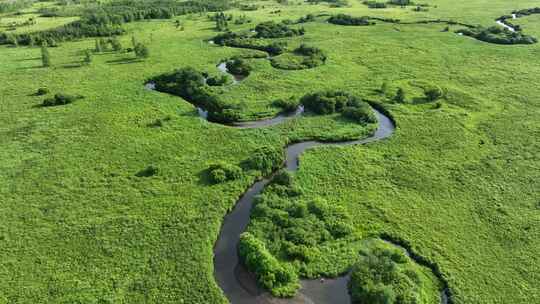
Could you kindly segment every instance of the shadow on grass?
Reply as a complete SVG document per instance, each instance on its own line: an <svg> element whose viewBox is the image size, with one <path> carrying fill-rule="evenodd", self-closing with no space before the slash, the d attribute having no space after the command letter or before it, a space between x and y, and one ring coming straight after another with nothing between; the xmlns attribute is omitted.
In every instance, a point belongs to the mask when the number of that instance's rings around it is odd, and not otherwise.
<svg viewBox="0 0 540 304"><path fill-rule="evenodd" d="M124 58L117 59L106 61L106 63L114 65L123 64L127 64L139 62L141 62L144 60L137 58L126 57Z"/></svg>

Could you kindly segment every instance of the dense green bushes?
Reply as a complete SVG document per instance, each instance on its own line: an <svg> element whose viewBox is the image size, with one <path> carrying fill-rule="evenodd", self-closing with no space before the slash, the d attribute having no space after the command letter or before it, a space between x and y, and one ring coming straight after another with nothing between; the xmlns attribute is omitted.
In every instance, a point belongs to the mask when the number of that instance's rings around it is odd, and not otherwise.
<svg viewBox="0 0 540 304"><path fill-rule="evenodd" d="M376 123L377 119L373 111L367 103L363 102L355 106L348 106L343 109L343 116L352 120L358 123L363 124Z"/></svg>
<svg viewBox="0 0 540 304"><path fill-rule="evenodd" d="M236 75L244 76L245 77L249 75L252 69L250 65L243 59L238 57L236 57L226 63L226 67L229 73Z"/></svg>
<svg viewBox="0 0 540 304"><path fill-rule="evenodd" d="M42 106L45 107L53 106L66 105L72 103L77 100L83 98L82 96L76 95L70 95L61 93L57 93L53 98L47 98L42 102Z"/></svg>
<svg viewBox="0 0 540 304"><path fill-rule="evenodd" d="M423 268L418 265L407 256L403 249L394 246L379 240L373 240L366 245L360 252L360 258L353 268L349 285L351 295L353 303L358 303L383 304L390 303L413 304L424 304L439 302L439 284L434 276L430 274L428 269Z"/></svg>
<svg viewBox="0 0 540 304"><path fill-rule="evenodd" d="M220 86L228 84L232 81L230 76L228 75L219 75L215 76L208 76L206 79L206 84L210 86Z"/></svg>
<svg viewBox="0 0 540 304"><path fill-rule="evenodd" d="M283 151L279 149L272 146L262 146L254 151L250 156L246 162L248 168L257 170L261 171L263 175L267 175L280 168L284 161L285 160Z"/></svg>
<svg viewBox="0 0 540 304"><path fill-rule="evenodd" d="M301 98L300 102L306 109L318 114L330 114L338 112L342 113L343 116L356 122L363 124L376 123L377 119L370 105L358 97L342 91L325 91L308 94Z"/></svg>
<svg viewBox="0 0 540 304"><path fill-rule="evenodd" d="M363 16L365 17L354 17L349 15L343 14L339 14L329 18L327 22L340 25L353 26L362 26L373 25L376 23L371 21L370 21L369 17Z"/></svg>
<svg viewBox="0 0 540 304"><path fill-rule="evenodd" d="M51 91L47 88L43 87L42 88L38 88L38 89L35 94L36 96L40 96L48 94Z"/></svg>
<svg viewBox="0 0 540 304"><path fill-rule="evenodd" d="M240 178L242 175L242 170L239 166L231 164L224 162L218 162L210 165L208 169L210 180L214 183L221 183L230 180L234 180Z"/></svg>
<svg viewBox="0 0 540 304"><path fill-rule="evenodd" d="M286 54L276 57L272 57L271 62L272 66L276 68L288 70L296 70L313 68L318 66L324 64L327 58L325 54L320 49L303 44L295 49L292 54Z"/></svg>
<svg viewBox="0 0 540 304"><path fill-rule="evenodd" d="M327 58L323 51L320 49L316 47L309 46L305 44L301 44L299 47L294 50L294 54L295 53L299 55L306 56L308 59L305 63L306 66L308 66L312 67L320 64L325 62Z"/></svg>
<svg viewBox="0 0 540 304"><path fill-rule="evenodd" d="M302 35L306 32L303 28L299 29L294 29L289 27L283 23L278 23L271 21L258 24L255 28L256 35L254 36L257 38L280 38L296 36Z"/></svg>
<svg viewBox="0 0 540 304"><path fill-rule="evenodd" d="M240 119L238 109L230 105L224 104L205 82L205 77L202 73L190 67L180 69L176 70L170 73L166 73L149 79L149 82L155 83L155 89L159 91L168 93L179 96L196 105L208 111L208 120L224 123L231 123Z"/></svg>
<svg viewBox="0 0 540 304"><path fill-rule="evenodd" d="M292 267L287 264L281 264L266 248L263 242L249 233L243 233L241 237L239 245L239 255L243 262L249 270L255 273L257 278L257 282L263 287L271 291L274 296L285 297L293 296L296 291L299 287L299 283L298 276Z"/></svg>
<svg viewBox="0 0 540 304"><path fill-rule="evenodd" d="M276 107L281 108L283 112L293 112L297 110L299 105L299 101L295 98L291 97L292 98L278 99L273 101L272 105Z"/></svg>
<svg viewBox="0 0 540 304"><path fill-rule="evenodd" d="M477 39L483 41L498 44L533 44L537 42L537 39L531 36L523 34L518 31L513 32L507 29L498 26L494 26L486 28L479 26L476 27L468 28L458 30L457 32Z"/></svg>
<svg viewBox="0 0 540 304"><path fill-rule="evenodd" d="M377 9L381 8L385 8L387 7L386 3L382 2L372 1L363 1L362 3L370 8Z"/></svg>
<svg viewBox="0 0 540 304"><path fill-rule="evenodd" d="M231 32L227 32L222 34L221 34L214 37L213 40L218 45L234 47L250 49L258 50L267 52L271 55L278 55L283 53L286 49L286 42L268 42L263 40L251 38L245 33L240 34Z"/></svg>
<svg viewBox="0 0 540 304"><path fill-rule="evenodd" d="M340 206L332 205L320 198L315 198L308 200L302 199L302 191L295 185L293 176L289 172L280 171L267 186L261 196L256 199L251 216L251 223L248 231L254 235L260 236L263 240L270 240L265 247L270 254L284 263L290 263L295 266L294 272L299 275L312 277L322 273L312 269L311 263L322 258L320 248L352 236L353 230L351 219L346 210ZM340 271L332 270L325 275L335 275Z"/></svg>

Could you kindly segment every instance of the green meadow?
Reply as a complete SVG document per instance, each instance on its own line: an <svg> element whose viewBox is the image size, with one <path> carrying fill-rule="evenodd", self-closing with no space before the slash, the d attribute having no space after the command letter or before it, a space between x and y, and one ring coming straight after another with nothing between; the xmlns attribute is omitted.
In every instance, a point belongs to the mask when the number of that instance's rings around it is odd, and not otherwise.
<svg viewBox="0 0 540 304"><path fill-rule="evenodd" d="M152 19L122 24L126 32L118 37L124 49L131 48L133 39L148 47L149 58L136 58L133 52L107 50L96 54L94 37L59 42L57 47L47 47L52 66L43 68L40 46L0 45L0 303L228 303L214 278L213 250L224 216L261 173L245 169L240 179L212 184L204 173L210 164L219 161L241 165L256 149L266 144L281 150L289 143L314 139L326 141L363 138L374 130L336 115L307 114L267 128L240 129L206 121L198 116L195 106L180 97L147 89L143 86L149 78L187 66L219 76L216 64L233 57L256 52L207 42L220 33L208 16L214 12L196 12L165 19ZM265 40L286 42L288 51L305 44L321 49L328 58L321 66L300 70L276 69L267 58L246 59L253 71L242 83L218 88L219 96L225 103L241 106L241 120L268 118L281 112L271 102L325 90L341 90L383 105L397 123L394 136L365 146L319 147L301 155L299 171L294 176L295 186L301 189L301 200L321 199L347 213L355 237L342 244L344 252L357 252L363 240L387 234L408 242L415 253L436 264L452 293L452 301L459 304L540 303L540 127L540 44L504 45L489 43L453 33L462 26L442 23L410 24L379 22L370 26L346 26L327 23L328 16L338 14L399 19L404 22L440 19L493 27L495 19L514 10L537 7L538 1L470 0L426 0L428 11L414 12L411 6L370 9L359 0L349 0L344 7L298 1L243 1L239 4L257 5L257 10L244 10L235 4L223 13L239 18L243 14L252 22L242 24L228 23L232 32L248 31L261 22L294 20L314 13L316 20L289 27L305 29L305 35ZM39 2L23 9L24 14L0 13L0 33L27 33L53 29L81 18L74 13L60 17L39 17ZM324 254L312 269L351 266L352 256L333 260L332 250L321 249ZM540 14L511 20L522 27L524 33L540 38ZM84 97L64 106L42 107L43 99L61 93ZM424 100L424 87L439 87L445 95L434 103ZM3 25L33 16L37 23L10 31ZM47 6L69 9L97 5L90 1L77 4L46 2ZM280 239L260 239L281 262L288 263L273 250ZM137 174L150 166L158 170L154 176L142 177ZM399 87L405 91L405 103L393 101ZM254 221L248 229L255 232L267 229ZM84 63L85 51L91 50L91 63ZM36 96L38 88L48 88L49 94Z"/></svg>

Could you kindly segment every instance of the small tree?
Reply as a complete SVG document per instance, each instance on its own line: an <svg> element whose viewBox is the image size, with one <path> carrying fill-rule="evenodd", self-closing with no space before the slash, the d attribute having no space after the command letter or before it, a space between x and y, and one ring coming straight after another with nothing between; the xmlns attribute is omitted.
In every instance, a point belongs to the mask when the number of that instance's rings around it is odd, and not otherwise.
<svg viewBox="0 0 540 304"><path fill-rule="evenodd" d="M51 62L50 55L47 48L46 44L42 44L41 47L41 55L42 63L43 67L47 67L51 66Z"/></svg>
<svg viewBox="0 0 540 304"><path fill-rule="evenodd" d="M443 94L440 88L434 87L425 90L425 94L428 101L434 101L442 97Z"/></svg>
<svg viewBox="0 0 540 304"><path fill-rule="evenodd" d="M122 50L122 46L118 38L114 37L109 40L109 41L111 45L113 50L116 51L120 51Z"/></svg>
<svg viewBox="0 0 540 304"><path fill-rule="evenodd" d="M402 88L398 88L397 93L396 91L396 95L394 99L394 100L399 103L405 103L406 101L405 91Z"/></svg>
<svg viewBox="0 0 540 304"><path fill-rule="evenodd" d="M90 51L88 50L85 51L85 56L83 62L85 63L83 64L89 65L92 61L92 56Z"/></svg>
<svg viewBox="0 0 540 304"><path fill-rule="evenodd" d="M109 47L109 43L105 39L101 38L100 37L99 42L101 46L102 51L108 51Z"/></svg>
<svg viewBox="0 0 540 304"><path fill-rule="evenodd" d="M139 43L135 46L134 51L137 58L148 58L149 56L149 50L144 44L140 43Z"/></svg>
<svg viewBox="0 0 540 304"><path fill-rule="evenodd" d="M386 94L388 91L388 84L385 80L385 82L383 82L380 89L380 93L382 94Z"/></svg>
<svg viewBox="0 0 540 304"><path fill-rule="evenodd" d="M103 46L102 48L101 41L98 39L96 39L95 42L95 47L94 51L98 53L102 52L103 50Z"/></svg>

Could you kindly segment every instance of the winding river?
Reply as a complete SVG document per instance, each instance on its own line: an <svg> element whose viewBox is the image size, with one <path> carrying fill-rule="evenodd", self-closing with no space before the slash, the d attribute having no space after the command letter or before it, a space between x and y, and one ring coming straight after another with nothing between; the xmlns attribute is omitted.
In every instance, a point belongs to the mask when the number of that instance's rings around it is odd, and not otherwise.
<svg viewBox="0 0 540 304"><path fill-rule="evenodd" d="M224 219L219 236L214 248L214 274L217 282L230 302L234 304L252 303L320 303L347 304L351 302L347 286L349 276L344 276L333 279L315 280L303 280L301 289L293 299L281 299L272 297L269 293L257 287L255 277L245 269L239 260L237 249L241 234L245 231L250 219L250 213L255 197L262 192L273 176L270 176L254 183L242 196L237 202L234 208ZM293 144L286 147L286 158L284 166L287 170L293 172L298 170L299 164L299 156L308 149L323 146L337 146L367 144L392 136L395 126L391 119L374 108L378 121L378 128L372 136L363 139L332 143L316 141L306 141ZM242 128L256 128L265 127L281 123L288 119L301 115L303 108L299 107L296 112L287 115L283 114L270 119L248 122L238 123L232 126ZM225 62L221 62L217 67L221 72L228 73Z"/></svg>
<svg viewBox="0 0 540 304"><path fill-rule="evenodd" d="M257 286L255 276L244 268L239 259L237 250L241 234L246 230L250 220L250 213L256 196L260 194L273 177L272 175L254 183L240 198L236 203L234 209L225 216L219 235L214 247L214 274L216 281L231 304L293 304L297 303L318 304L350 304L351 300L348 289L349 274L337 278L312 280L302 280L300 290L294 298L284 299L272 297L269 292L261 289ZM299 167L299 156L306 150L317 147L330 146L363 145L382 140L391 136L396 129L393 120L377 109L373 108L378 121L378 127L372 135L366 138L355 140L338 142L305 141L292 144L286 147L286 157L283 168L291 172L297 171ZM287 120L301 115L304 111L303 107L299 107L295 112L287 114L281 114L275 117L262 120L236 123L228 126L239 128L260 128L280 124ZM234 80L233 85L240 83L241 79L229 73L225 61L216 66L221 72L230 74ZM441 294L441 303L445 304L451 302L446 284ZM207 112L201 108L197 108L199 115L203 118L207 119ZM155 90L155 84L148 83L144 86L151 90Z"/></svg>
<svg viewBox="0 0 540 304"><path fill-rule="evenodd" d="M255 196L261 193L272 178L271 176L254 183L237 202L235 208L225 217L219 237L214 248L214 273L217 282L230 302L234 304L249 303L317 303L350 304L350 299L347 287L348 277L344 276L335 279L315 280L303 280L301 290L295 298L289 299L281 299L273 298L267 293L257 288L254 277L246 271L239 261L237 249L241 233L245 231L250 219L250 212ZM315 141L307 141L289 145L286 149L285 169L292 172L297 171L299 166L299 155L308 149L323 146L337 146L366 144L386 138L393 134L395 127L391 119L375 109L379 124L377 130L372 136L363 139L343 142L331 143ZM251 122L251 127L266 126L266 121ZM272 119L275 123L283 121L286 117Z"/></svg>

